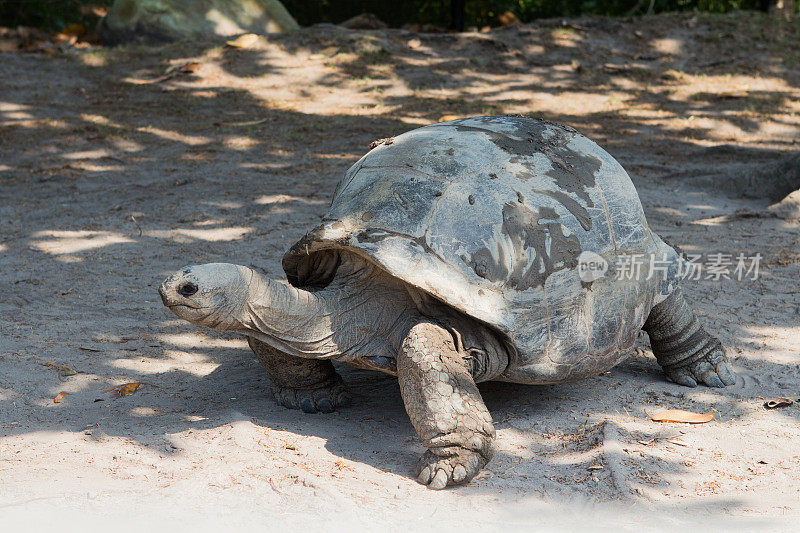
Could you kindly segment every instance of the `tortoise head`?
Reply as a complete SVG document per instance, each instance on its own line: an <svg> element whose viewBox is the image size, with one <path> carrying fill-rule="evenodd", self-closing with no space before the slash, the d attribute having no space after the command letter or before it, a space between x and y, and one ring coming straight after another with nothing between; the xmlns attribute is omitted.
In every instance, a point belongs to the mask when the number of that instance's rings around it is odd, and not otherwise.
<svg viewBox="0 0 800 533"><path fill-rule="evenodd" d="M258 275L247 267L224 263L211 263L185 267L169 276L161 285L158 290L164 305L181 318L194 324L222 330L240 328L239 317L247 304L250 294L250 285Z"/></svg>

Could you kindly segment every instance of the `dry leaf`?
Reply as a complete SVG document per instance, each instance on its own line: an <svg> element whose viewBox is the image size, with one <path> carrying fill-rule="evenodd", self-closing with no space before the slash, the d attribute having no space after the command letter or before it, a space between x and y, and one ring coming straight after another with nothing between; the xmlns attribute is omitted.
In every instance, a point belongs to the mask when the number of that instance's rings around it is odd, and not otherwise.
<svg viewBox="0 0 800 533"><path fill-rule="evenodd" d="M85 6L83 5L78 7L80 12L84 17L90 17L101 18L107 16L108 8L100 6Z"/></svg>
<svg viewBox="0 0 800 533"><path fill-rule="evenodd" d="M63 377L67 377L72 376L78 374L78 372L72 368L66 365L57 365L52 361L48 361L42 365L48 367L56 367L60 376Z"/></svg>
<svg viewBox="0 0 800 533"><path fill-rule="evenodd" d="M659 422L669 422L692 423L694 424L710 422L714 417L713 413L706 413L702 414L681 410L666 410L650 416L651 420Z"/></svg>
<svg viewBox="0 0 800 533"><path fill-rule="evenodd" d="M497 16L497 22L502 26L507 26L521 24L520 20L518 18L512 11L507 11Z"/></svg>
<svg viewBox="0 0 800 533"><path fill-rule="evenodd" d="M764 404L765 409L773 409L790 406L794 403L792 399L785 397L777 398L768 400Z"/></svg>
<svg viewBox="0 0 800 533"><path fill-rule="evenodd" d="M78 40L78 36L60 33L58 33L53 36L53 40L52 42L59 45L72 46L76 44Z"/></svg>
<svg viewBox="0 0 800 533"><path fill-rule="evenodd" d="M592 465L588 467L587 470L602 470L605 468L601 465Z"/></svg>
<svg viewBox="0 0 800 533"><path fill-rule="evenodd" d="M585 31L589 29L587 27L569 23L565 20L562 20L561 27L564 28L572 29L581 31Z"/></svg>
<svg viewBox="0 0 800 533"><path fill-rule="evenodd" d="M439 122L447 122L449 121L456 120L464 118L468 118L469 117L458 115L442 115L444 116L440 117Z"/></svg>
<svg viewBox="0 0 800 533"><path fill-rule="evenodd" d="M82 350L92 352L100 352L103 350L85 346L79 346L79 349Z"/></svg>
<svg viewBox="0 0 800 533"><path fill-rule="evenodd" d="M391 137L389 138L384 138L375 140L370 143L369 148L373 149L381 145L389 145L393 144L395 138Z"/></svg>
<svg viewBox="0 0 800 533"><path fill-rule="evenodd" d="M65 392L61 392L53 399L54 403L60 403L62 399L70 394L70 393Z"/></svg>
<svg viewBox="0 0 800 533"><path fill-rule="evenodd" d="M59 368L59 375L62 377L67 377L75 375L79 372L66 365L61 365Z"/></svg>
<svg viewBox="0 0 800 533"><path fill-rule="evenodd" d="M139 80L132 82L138 85L158 83L169 79L175 76L176 74L174 71L173 73L161 76L157 78L149 80Z"/></svg>
<svg viewBox="0 0 800 533"><path fill-rule="evenodd" d="M167 73L174 71L181 73L193 73L197 72L200 68L200 62L190 61L169 69L168 69Z"/></svg>
<svg viewBox="0 0 800 533"><path fill-rule="evenodd" d="M669 439L666 441L672 444L685 447L689 445L678 439Z"/></svg>
<svg viewBox="0 0 800 533"><path fill-rule="evenodd" d="M52 36L52 41L57 44L65 44L69 46L73 45L87 34L87 28L81 24L71 24Z"/></svg>
<svg viewBox="0 0 800 533"><path fill-rule="evenodd" d="M87 33L87 29L84 25L76 23L68 25L60 31L61 34L70 35L75 35L79 37L83 36Z"/></svg>
<svg viewBox="0 0 800 533"><path fill-rule="evenodd" d="M164 75L154 79L148 80L139 80L132 82L138 85L159 83L170 79L179 74L185 74L194 73L198 71L200 67L200 63L196 62L188 62L168 69Z"/></svg>
<svg viewBox="0 0 800 533"><path fill-rule="evenodd" d="M138 382L132 382L113 387L105 391L105 393L109 393L110 398L119 398L133 393L137 391L142 384Z"/></svg>
<svg viewBox="0 0 800 533"><path fill-rule="evenodd" d="M244 49L253 47L259 40L259 36L255 34L250 33L248 34L244 34L232 40L226 42L226 45L236 48L242 48Z"/></svg>

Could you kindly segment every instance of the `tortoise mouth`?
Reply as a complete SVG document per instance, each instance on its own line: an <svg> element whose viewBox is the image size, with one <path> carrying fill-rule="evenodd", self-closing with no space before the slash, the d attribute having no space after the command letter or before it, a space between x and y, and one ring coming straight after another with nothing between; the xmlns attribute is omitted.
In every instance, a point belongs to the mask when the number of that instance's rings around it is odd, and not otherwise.
<svg viewBox="0 0 800 533"><path fill-rule="evenodd" d="M197 309L196 307L185 304L167 304L166 306L171 309L179 307L182 307L192 309Z"/></svg>
<svg viewBox="0 0 800 533"><path fill-rule="evenodd" d="M174 310L174 308L178 308L181 307L194 310L208 309L211 307L198 306L194 306L186 304L180 304L176 303L174 304L168 304L166 305L169 309Z"/></svg>

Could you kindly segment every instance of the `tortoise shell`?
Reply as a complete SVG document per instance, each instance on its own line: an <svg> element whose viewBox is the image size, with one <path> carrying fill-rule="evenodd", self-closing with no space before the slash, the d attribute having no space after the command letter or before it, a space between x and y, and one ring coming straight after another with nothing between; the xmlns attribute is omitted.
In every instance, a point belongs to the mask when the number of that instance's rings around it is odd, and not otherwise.
<svg viewBox="0 0 800 533"><path fill-rule="evenodd" d="M421 127L380 143L349 169L337 187L331 205L322 222L289 250L282 261L289 281L296 286L325 285L336 269L329 251L345 249L370 259L390 274L496 329L513 351L507 371L498 379L526 383L553 383L573 380L603 372L625 357L654 304L666 298L677 285L680 257L649 229L635 187L619 162L596 144L570 127L522 117L501 116L467 118ZM605 274L589 281L578 273L579 262L587 256L608 266ZM622 267L638 263L638 273Z"/></svg>

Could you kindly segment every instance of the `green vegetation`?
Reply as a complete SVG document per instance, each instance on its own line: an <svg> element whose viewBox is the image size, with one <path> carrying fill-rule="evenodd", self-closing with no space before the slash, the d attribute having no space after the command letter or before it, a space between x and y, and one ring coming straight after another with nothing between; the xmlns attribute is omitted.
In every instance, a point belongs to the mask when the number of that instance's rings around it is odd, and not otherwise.
<svg viewBox="0 0 800 533"><path fill-rule="evenodd" d="M399 2L384 0L283 0L284 4L302 26L320 22L337 23L364 12L373 13L392 27L399 27L406 23L431 24L446 27L450 24L450 0L406 0ZM636 0L466 0L465 17L466 26L497 25L497 15L510 11L524 22L540 18L577 16L583 14L618 16L626 15L640 2ZM742 9L766 10L769 0L653 0L653 12L678 11L697 11L721 13ZM646 13L650 5L650 0L645 0L639 7L638 14Z"/></svg>
<svg viewBox="0 0 800 533"><path fill-rule="evenodd" d="M309 25L320 22L337 23L364 12L373 13L392 27L399 27L407 23L432 24L442 27L449 27L451 19L450 0L405 0L401 2L385 0L283 0L284 4L301 25ZM626 15L638 4L638 14L646 12L650 5L649 0L579 0L466 0L465 15L466 26L496 25L498 15L510 11L524 22L547 17L567 17L589 14L616 16ZM94 6L109 6L114 0L0 0L0 26L11 27L21 25L38 27L49 31L60 29L71 23L82 23L88 26L96 19L86 8ZM766 9L769 0L653 0L653 12L694 10L719 13L740 9Z"/></svg>
<svg viewBox="0 0 800 533"><path fill-rule="evenodd" d="M110 6L114 0L0 0L0 27L32 26L49 31L59 30L72 23L80 23L88 27L97 20L97 15L87 8Z"/></svg>

